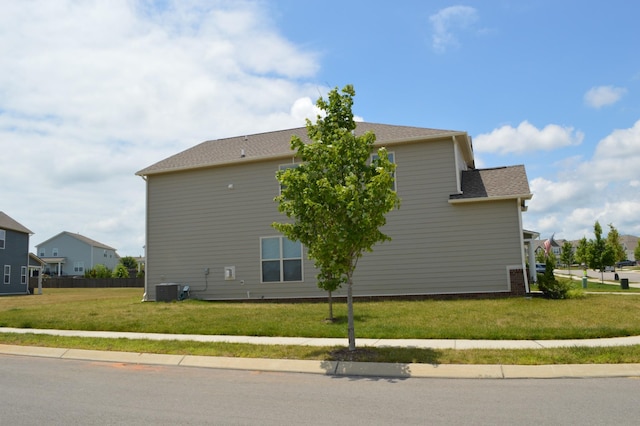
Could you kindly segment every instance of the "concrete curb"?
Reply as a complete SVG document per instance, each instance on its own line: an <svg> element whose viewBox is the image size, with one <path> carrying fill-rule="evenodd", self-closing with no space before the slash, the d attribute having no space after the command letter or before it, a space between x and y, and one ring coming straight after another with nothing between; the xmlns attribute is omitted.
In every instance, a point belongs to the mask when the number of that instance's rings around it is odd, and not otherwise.
<svg viewBox="0 0 640 426"><path fill-rule="evenodd" d="M395 347L433 349L453 349L457 350L474 349L535 349L585 346L590 347L604 347L640 345L640 336L629 336L625 337L590 339L556 340L483 340L461 339L378 339L358 338L357 342L359 347ZM348 339L344 338L273 337L261 336L203 335L193 335L150 333L68 330L40 329L25 329L5 327L0 327L0 333L37 334L72 337L145 339L150 340L168 340L231 343L239 343L265 345L276 345L344 347L348 346Z"/></svg>
<svg viewBox="0 0 640 426"><path fill-rule="evenodd" d="M294 360L254 358L215 357L182 355L175 355L70 349L7 345L0 344L0 354L14 356L27 356L99 362L226 369L271 372L282 372L325 375L337 377L370 377L402 379L415 378L507 379L580 378L625 377L640 377L640 364L597 364L575 365L538 365L534 366L512 365L482 365L395 363L378 363Z"/></svg>

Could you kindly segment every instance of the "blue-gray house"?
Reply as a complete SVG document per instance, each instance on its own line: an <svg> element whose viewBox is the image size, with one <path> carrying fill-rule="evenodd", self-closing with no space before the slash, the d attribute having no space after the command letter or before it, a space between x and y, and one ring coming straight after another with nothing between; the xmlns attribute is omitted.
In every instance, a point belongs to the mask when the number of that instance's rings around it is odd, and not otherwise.
<svg viewBox="0 0 640 426"><path fill-rule="evenodd" d="M2 268L2 280L0 284L0 294L4 295L15 294L28 294L29 245L29 238L32 233L30 230L13 219L0 210L0 265Z"/></svg>
<svg viewBox="0 0 640 426"><path fill-rule="evenodd" d="M36 245L37 253L39 258L46 262L45 273L54 276L82 276L86 271L90 270L100 263L108 269L113 270L119 262L119 257L114 248L82 235L65 231L41 243Z"/></svg>

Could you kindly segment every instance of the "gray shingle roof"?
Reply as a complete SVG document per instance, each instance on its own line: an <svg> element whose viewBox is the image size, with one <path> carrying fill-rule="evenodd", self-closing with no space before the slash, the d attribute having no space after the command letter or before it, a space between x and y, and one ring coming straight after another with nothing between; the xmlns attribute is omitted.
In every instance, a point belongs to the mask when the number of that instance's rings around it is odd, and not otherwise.
<svg viewBox="0 0 640 426"><path fill-rule="evenodd" d="M292 156L290 145L291 136L296 135L304 141L309 142L305 127L207 141L163 160L137 172L141 176L227 164L275 158ZM430 139L445 136L466 136L465 132L414 127L358 122L356 130L357 136L371 130L376 136L376 145L389 145L413 140Z"/></svg>
<svg viewBox="0 0 640 426"><path fill-rule="evenodd" d="M42 246L50 241L63 235L67 235L72 237L93 247L112 250L117 250L112 247L82 235L78 233L73 233L68 231L64 231L36 245L36 247Z"/></svg>
<svg viewBox="0 0 640 426"><path fill-rule="evenodd" d="M11 230L29 234L33 234L33 232L10 217L4 213L4 212L0 211L0 229Z"/></svg>
<svg viewBox="0 0 640 426"><path fill-rule="evenodd" d="M525 199L532 198L525 169L523 165L514 166L483 169L467 170L462 172L462 180L461 184L462 194L455 194L450 196L450 200L488 199L503 198L515 198L519 197Z"/></svg>

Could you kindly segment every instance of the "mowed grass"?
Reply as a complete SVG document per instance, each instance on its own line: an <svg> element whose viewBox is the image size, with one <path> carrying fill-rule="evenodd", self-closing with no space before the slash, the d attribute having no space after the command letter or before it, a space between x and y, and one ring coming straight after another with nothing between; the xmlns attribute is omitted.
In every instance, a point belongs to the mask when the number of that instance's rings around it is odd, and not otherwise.
<svg viewBox="0 0 640 426"><path fill-rule="evenodd" d="M229 303L192 300L169 303L142 303L142 289L43 289L43 295L0 297L0 327L120 331L184 334L210 334L266 336L347 337L346 306L343 301L334 303L335 323L325 321L328 312L327 303ZM355 302L355 320L356 344L359 338L478 339L575 339L640 335L640 296L599 294L566 300L549 300L537 297L476 300ZM640 362L640 347L633 346L621 348L577 348L522 350L441 350L402 348L369 348L354 358L363 361L391 362L540 364L551 363L599 363ZM54 336L6 334L0 332L0 343L157 353L329 360L336 359L336 348L255 345L116 339L63 338Z"/></svg>

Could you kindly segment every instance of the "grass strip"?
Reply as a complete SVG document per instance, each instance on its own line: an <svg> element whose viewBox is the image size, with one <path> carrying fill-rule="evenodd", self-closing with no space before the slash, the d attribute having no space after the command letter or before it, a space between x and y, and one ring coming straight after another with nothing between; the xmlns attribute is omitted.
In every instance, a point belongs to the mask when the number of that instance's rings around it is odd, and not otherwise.
<svg viewBox="0 0 640 426"><path fill-rule="evenodd" d="M522 365L581 364L603 364L640 363L640 345L615 347L577 347L542 349L471 349L467 350L359 347L355 354L348 354L348 360L364 362L448 364L489 364ZM345 347L320 347L285 345L255 345L251 344L191 342L174 340L164 341L119 338L113 339L51 336L47 335L2 333L0 337L0 343L12 345L66 348L144 353L254 358L334 361L345 360Z"/></svg>

